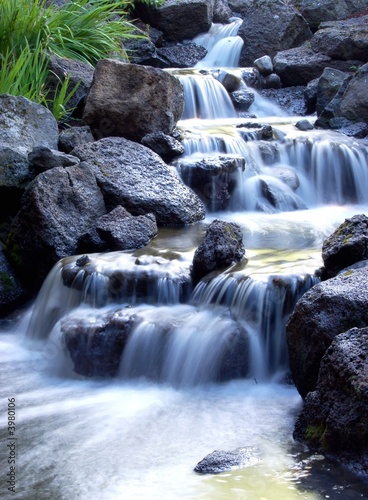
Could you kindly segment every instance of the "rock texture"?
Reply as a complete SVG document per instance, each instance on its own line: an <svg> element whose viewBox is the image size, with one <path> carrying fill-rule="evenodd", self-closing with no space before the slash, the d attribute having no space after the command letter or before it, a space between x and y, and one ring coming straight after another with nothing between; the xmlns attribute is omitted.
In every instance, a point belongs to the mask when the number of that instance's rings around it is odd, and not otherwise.
<svg viewBox="0 0 368 500"><path fill-rule="evenodd" d="M359 214L347 219L323 242L322 251L322 256L324 263L323 277L330 278L335 276L342 270L358 262L363 261L368 259L368 217L363 214Z"/></svg>
<svg viewBox="0 0 368 500"><path fill-rule="evenodd" d="M239 66L252 66L255 60L266 55L273 57L280 51L296 47L312 36L306 21L294 6L285 2L276 2L273 0L252 0L254 1L239 2L234 6L236 11L239 7L243 22L239 29L238 34L244 41L244 46L240 58Z"/></svg>
<svg viewBox="0 0 368 500"><path fill-rule="evenodd" d="M296 387L303 398L310 392L315 391L322 357L336 336L354 327L362 328L368 324L368 268L356 270L349 270L335 277L314 286L301 297L289 319L286 328L287 341L289 353L291 371Z"/></svg>
<svg viewBox="0 0 368 500"><path fill-rule="evenodd" d="M33 282L41 283L52 267L60 258L75 254L77 250L78 239L87 229L95 223L96 219L106 213L103 198L92 171L87 166L83 168L77 167L60 167L51 169L39 174L28 186L21 200L21 207L15 218L6 244L7 254L13 263L19 266L24 276Z"/></svg>
<svg viewBox="0 0 368 500"><path fill-rule="evenodd" d="M73 154L79 157L84 165L93 170L99 186L103 193L107 208L111 210L120 204L133 215L143 215L153 212L159 225L177 225L188 224L203 219L205 214L203 204L191 189L184 185L175 172L166 165L158 155L144 146L123 138L114 137L101 139L102 140L73 149Z"/></svg>
<svg viewBox="0 0 368 500"><path fill-rule="evenodd" d="M195 252L193 260L192 271L193 279L195 283L211 272L225 268L236 262L240 261L245 256L245 250L243 244L243 235L239 226L234 223L222 221L215 219L209 226L206 232L204 239Z"/></svg>
<svg viewBox="0 0 368 500"><path fill-rule="evenodd" d="M338 334L322 358L316 389L308 394L305 400L303 409L296 422L294 433L296 439L323 453L331 454L365 476L368 472L368 328L354 328L344 333Z"/></svg>
<svg viewBox="0 0 368 500"><path fill-rule="evenodd" d="M259 457L259 453L257 449L250 447L241 448L231 451L216 450L205 457L195 466L194 471L201 474L218 474L236 469L247 467L254 465L260 461Z"/></svg>
<svg viewBox="0 0 368 500"><path fill-rule="evenodd" d="M83 118L86 124L90 126L96 139L111 136L125 137L132 140L139 141L147 134L160 132L171 134L184 109L184 101L183 90L179 80L170 74L160 69L133 64L129 64L109 59L98 61L95 70L92 85L88 94L84 110Z"/></svg>

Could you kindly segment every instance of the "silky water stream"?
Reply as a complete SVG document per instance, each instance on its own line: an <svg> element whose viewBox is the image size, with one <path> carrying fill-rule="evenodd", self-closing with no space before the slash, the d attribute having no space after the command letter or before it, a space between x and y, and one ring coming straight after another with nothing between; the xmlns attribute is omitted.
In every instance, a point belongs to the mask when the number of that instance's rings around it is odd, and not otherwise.
<svg viewBox="0 0 368 500"><path fill-rule="evenodd" d="M32 307L12 320L2 321L0 338L1 402L1 493L2 497L32 500L190 499L225 500L366 498L367 487L338 466L296 444L292 438L293 423L302 403L294 387L288 382L288 364L285 336L286 319L299 297L318 280L315 273L321 265L321 246L324 238L347 217L368 211L368 141L347 138L336 132L319 131L301 132L294 127L298 117L290 117L258 95L250 110L257 118L247 119L238 117L224 89L212 74L195 68L176 73L185 88L186 108L180 124L186 153L176 166L180 175L194 162L224 154L245 158L245 168L232 172L232 188L226 209L209 203L205 221L186 228L163 228L149 246L139 251L89 255L89 265L77 267L72 280L65 278L81 256L68 257L54 267ZM239 223L243 231L247 261L203 280L194 289L188 276L192 257L210 222L216 218ZM121 357L109 366L115 377L84 377L100 373L95 359L84 360L80 355L93 351L93 342L75 340L98 332L109 321L134 323ZM256 448L259 461L251 466L216 475L202 476L192 471L196 463L213 450L233 450L240 447ZM8 492L8 431L4 411L10 398L15 398L16 493ZM272 125L273 141L258 140L257 130L264 125ZM229 177L211 180L207 190L215 196ZM67 331L76 333L69 345L65 335ZM74 345L72 363L67 346ZM111 345L106 341L106 352L111 353ZM238 40L226 44L237 48ZM185 176L189 185L195 177ZM237 36L235 30L223 36Z"/></svg>

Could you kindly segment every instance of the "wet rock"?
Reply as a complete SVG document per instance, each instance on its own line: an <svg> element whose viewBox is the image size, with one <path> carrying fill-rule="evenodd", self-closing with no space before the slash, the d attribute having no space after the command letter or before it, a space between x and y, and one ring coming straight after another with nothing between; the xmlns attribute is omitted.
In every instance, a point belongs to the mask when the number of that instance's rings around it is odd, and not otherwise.
<svg viewBox="0 0 368 500"><path fill-rule="evenodd" d="M354 327L363 328L368 324L368 311L366 306L368 299L368 268L346 271L335 277L314 286L301 297L289 319L286 328L287 340L289 352L290 367L296 387L303 398L310 392L315 391L322 357L336 336Z"/></svg>
<svg viewBox="0 0 368 500"><path fill-rule="evenodd" d="M132 64L123 63L116 60L106 59L98 62L94 74L93 82L87 97L83 118L86 124L90 126L94 135L97 139L110 136L126 137L132 140L139 141L148 133L156 132L171 133L182 114L184 107L183 89L179 80L172 75L160 69Z"/></svg>
<svg viewBox="0 0 368 500"><path fill-rule="evenodd" d="M73 154L79 157L82 163L92 169L96 177L97 182L103 193L108 211L120 205L130 212L134 216L150 213L154 214L159 225L177 225L188 224L203 219L205 214L203 204L194 192L183 183L173 169L167 166L158 155L142 145L123 138L114 137L100 140L74 149Z"/></svg>
<svg viewBox="0 0 368 500"><path fill-rule="evenodd" d="M26 154L31 151L34 147L43 146L53 149L57 149L58 139L58 128L57 123L51 112L44 106L35 103L21 96L13 96L6 94L0 95L0 147L4 147L9 148L21 154Z"/></svg>
<svg viewBox="0 0 368 500"><path fill-rule="evenodd" d="M260 461L258 449L251 447L247 447L245 448L239 448L232 451L228 451L216 450L205 457L198 463L194 469L195 472L202 474L219 474L224 472L247 467L257 464Z"/></svg>
<svg viewBox="0 0 368 500"><path fill-rule="evenodd" d="M266 54L272 58L277 52L295 47L307 40L312 36L306 21L293 5L288 3L276 2L272 0L255 0L246 2L228 2L234 12L240 12L243 22L239 29L238 34L244 41L244 46L240 58L239 65L244 67L253 65L254 61Z"/></svg>
<svg viewBox="0 0 368 500"><path fill-rule="evenodd" d="M255 95L253 94L255 93L250 90L246 89L242 90L238 90L233 92L231 92L230 97L234 105L234 108L239 111L242 112L248 111L250 107L253 103L255 99Z"/></svg>
<svg viewBox="0 0 368 500"><path fill-rule="evenodd" d="M228 4L227 0L214 0L213 21L215 23L219 23L226 24L230 22L231 17L233 17L232 11L231 10Z"/></svg>
<svg viewBox="0 0 368 500"><path fill-rule="evenodd" d="M206 232L204 239L195 252L193 260L192 271L192 276L195 283L211 272L229 267L233 263L238 262L245 256L245 250L243 244L243 235L241 229L237 224L223 221L215 219L209 226Z"/></svg>
<svg viewBox="0 0 368 500"><path fill-rule="evenodd" d="M333 277L341 270L359 261L368 259L368 217L363 214L359 214L347 219L323 242L322 251L322 256L324 264L323 276L325 279Z"/></svg>
<svg viewBox="0 0 368 500"><path fill-rule="evenodd" d="M295 127L302 131L306 131L313 130L314 127L308 119L300 119L302 120L298 120L298 121L295 125Z"/></svg>
<svg viewBox="0 0 368 500"><path fill-rule="evenodd" d="M266 76L271 74L272 72L273 74L273 66L271 57L266 55L259 58L255 60L253 64L258 71L259 71L262 76Z"/></svg>
<svg viewBox="0 0 368 500"><path fill-rule="evenodd" d="M80 161L77 157L70 155L64 153L57 150L52 150L49 148L40 146L33 149L28 155L28 159L32 165L36 167L38 171L42 171L47 170L51 168L58 167L66 167L75 166L79 165Z"/></svg>
<svg viewBox="0 0 368 500"><path fill-rule="evenodd" d="M28 186L23 195L20 209L13 222L11 231L6 244L7 254L11 260L22 272L24 276L33 284L40 284L53 266L60 258L76 253L79 237L91 226L95 223L96 219L106 213L103 198L92 171L86 167L82 168L78 166L65 168L57 167L39 174Z"/></svg>
<svg viewBox="0 0 368 500"><path fill-rule="evenodd" d="M353 122L363 122L368 123L368 93L367 88L368 68L368 64L361 66L348 83L347 87L338 104L338 116L341 116ZM368 26L368 15L367 17L367 28Z"/></svg>
<svg viewBox="0 0 368 500"><path fill-rule="evenodd" d="M148 214L134 217L126 210L122 207L118 206L114 210L98 219L96 225L97 234L106 242L108 251L125 250L139 248L146 246L153 237L157 235L157 228L155 216L152 214Z"/></svg>
<svg viewBox="0 0 368 500"><path fill-rule="evenodd" d="M71 153L74 148L89 142L93 142L94 140L90 127L86 125L87 126L73 127L67 128L60 131L58 146L59 150L67 154Z"/></svg>
<svg viewBox="0 0 368 500"><path fill-rule="evenodd" d="M144 5L139 3L135 5L138 17L148 24L163 32L166 40L176 41L191 40L197 35L208 31L211 25L213 17L213 3L206 0L166 0L163 4L157 7Z"/></svg>
<svg viewBox="0 0 368 500"><path fill-rule="evenodd" d="M264 89L280 89L282 86L280 77L276 73L272 73L272 74L265 76L262 77L261 88Z"/></svg>
<svg viewBox="0 0 368 500"><path fill-rule="evenodd" d="M275 102L279 106L287 113L291 115L297 115L295 116L305 115L306 113L304 94L305 88L304 86L296 85L292 87L273 89L265 89L261 91L261 95Z"/></svg>
<svg viewBox="0 0 368 500"><path fill-rule="evenodd" d="M296 173L293 169L288 166L279 165L275 165L267 169L264 170L269 174L279 179L292 189L294 191L296 191L300 185L299 179Z"/></svg>
<svg viewBox="0 0 368 500"><path fill-rule="evenodd" d="M89 377L113 377L117 375L119 368L120 358L134 324L133 315L128 309L110 313L105 317L100 318L92 323L86 322L85 318L66 317L61 320L61 334L74 366L74 371L78 374Z"/></svg>
<svg viewBox="0 0 368 500"><path fill-rule="evenodd" d="M294 432L295 439L322 453L332 455L345 465L364 475L368 474L368 369L368 328L354 328L344 333L337 335L322 357L318 378L315 391L309 393L305 400L303 409L296 422Z"/></svg>
<svg viewBox="0 0 368 500"><path fill-rule="evenodd" d="M359 122L357 123L352 123L342 127L339 131L345 135L349 137L362 138L364 138L368 136L368 124L364 122Z"/></svg>
<svg viewBox="0 0 368 500"><path fill-rule="evenodd" d="M237 176L236 171L244 170L245 166L245 158L239 155L218 155L220 156L207 157L197 161L186 160L177 162L177 167L183 181L194 190L209 210L216 211L223 210L227 208L233 192L236 186Z"/></svg>
<svg viewBox="0 0 368 500"><path fill-rule="evenodd" d="M141 142L144 146L148 147L153 151L157 153L166 163L172 160L176 157L182 155L184 152L184 147L181 142L169 135L162 133L154 133L148 134L142 138Z"/></svg>

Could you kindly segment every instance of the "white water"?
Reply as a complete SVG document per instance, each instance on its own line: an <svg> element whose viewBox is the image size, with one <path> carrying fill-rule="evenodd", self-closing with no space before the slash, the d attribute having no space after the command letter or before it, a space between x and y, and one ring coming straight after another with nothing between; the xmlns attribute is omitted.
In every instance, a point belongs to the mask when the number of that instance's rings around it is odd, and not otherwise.
<svg viewBox="0 0 368 500"><path fill-rule="evenodd" d="M286 369L283 329L286 317L279 314L287 293L294 293L300 282L321 266L321 247L323 240L346 218L358 213L368 213L368 198L361 186L367 185L367 144L363 141L348 140L337 134L302 133L293 128L292 118L261 120L273 125L279 143L279 158L271 165L263 160L253 131L234 127L240 121L218 102L216 95L209 120L183 120L179 125L185 133L186 155L207 155L222 152L241 154L246 159L247 169L241 174L229 211L217 214L208 212L205 222L189 228L162 230L148 248L134 254L120 253L90 257L97 269L89 275L83 268L77 273L73 290L61 285L62 265L56 267L46 283L34 307L30 325L31 310L11 328L6 322L2 326L0 336L1 409L6 407L8 397L16 397L17 477L16 494L9 498L33 500L63 499L78 500L188 499L261 500L364 498L367 488L319 455L313 455L297 446L292 439L292 428L302 402L294 387L275 382ZM123 307L121 314L133 313L142 319L130 338L115 380L88 379L76 374L58 329L58 319L77 315L87 326L102 323L106 309ZM248 263L199 284L189 301L182 300L181 279L187 273L194 251L203 236L206 226L214 217L236 222L242 227ZM291 210L287 200L272 213L255 211L249 200L248 183L270 174L269 169L279 165L286 166L297 173L301 185L295 192L309 209ZM233 321L250 332L250 375L245 379L214 383L217 361L232 332ZM262 461L250 467L214 476L199 476L192 471L196 463L215 449L229 450L253 445L258 449ZM9 437L3 411L0 428L2 438L0 456L2 494L6 494L7 451L4 442ZM208 91L217 94L218 85L206 84L195 111L199 118L209 102ZM125 278L109 300L108 292L113 273L122 273ZM267 103L262 101L260 116L267 116ZM174 326L168 342L164 334L169 325ZM153 284L142 291L141 277ZM273 176L281 192L290 190ZM76 258L72 257L62 264L74 266ZM289 287L278 286L285 279ZM275 284L270 293L269 280Z"/></svg>

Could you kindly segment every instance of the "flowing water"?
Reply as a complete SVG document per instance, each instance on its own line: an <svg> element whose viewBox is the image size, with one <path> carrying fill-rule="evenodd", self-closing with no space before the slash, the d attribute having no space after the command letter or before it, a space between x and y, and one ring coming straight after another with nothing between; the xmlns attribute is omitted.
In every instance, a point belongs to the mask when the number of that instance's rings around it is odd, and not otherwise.
<svg viewBox="0 0 368 500"><path fill-rule="evenodd" d="M149 499L243 499L248 500L365 498L368 487L320 455L313 454L292 440L293 424L302 402L294 386L288 383L288 364L284 325L298 298L318 280L322 242L344 219L358 213L368 213L368 142L325 131L299 132L294 125L299 118L289 116L256 93L250 118L238 117L230 99L216 76L220 71L201 71L199 67L175 72L185 88L185 111L180 123L186 155L176 164L180 176L189 169L186 180L196 190L195 179L189 168L198 161L226 156L243 159L243 168L212 178L200 192L212 195L205 221L186 228L163 228L147 247L138 251L68 257L57 264L45 282L35 303L26 311L2 322L0 340L1 406L1 493L4 498L32 499ZM193 286L190 276L190 264L209 223L215 219L237 222L242 229L247 259L221 273L214 273ZM236 66L238 46L236 31L240 23L236 20L225 29L217 25L201 41L210 51L201 68ZM242 447L256 448L258 463L217 475L201 476L192 471L196 463L215 449L230 451ZM16 449L15 494L8 491L10 441ZM9 398L15 398L15 433L10 436L5 415ZM219 209L214 200L227 187L232 179L226 206ZM271 124L273 140L259 139L258 131ZM130 331L125 340L119 336L126 327ZM108 340L99 333L110 332ZM105 378L103 370L114 377Z"/></svg>

